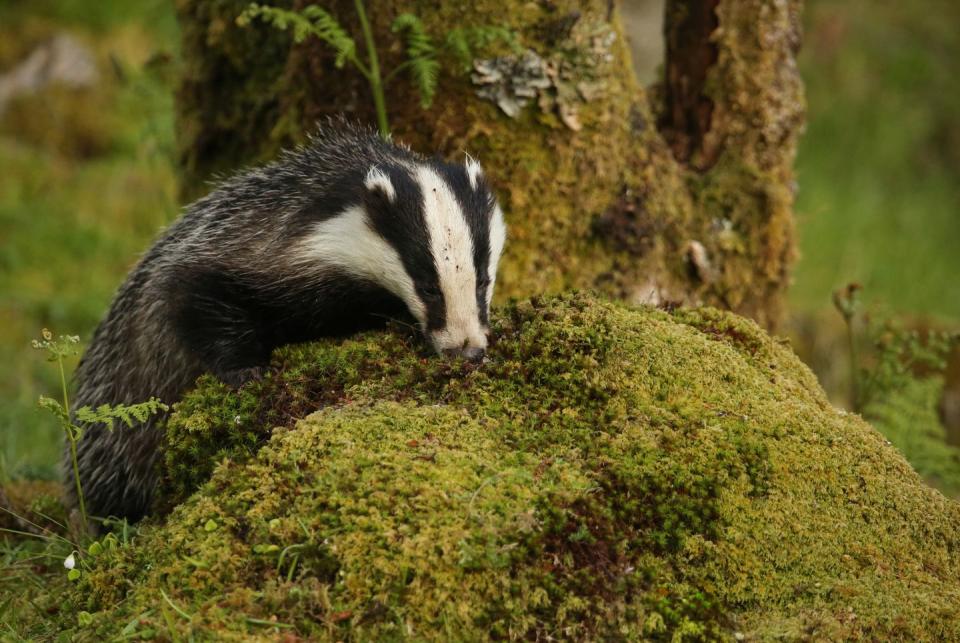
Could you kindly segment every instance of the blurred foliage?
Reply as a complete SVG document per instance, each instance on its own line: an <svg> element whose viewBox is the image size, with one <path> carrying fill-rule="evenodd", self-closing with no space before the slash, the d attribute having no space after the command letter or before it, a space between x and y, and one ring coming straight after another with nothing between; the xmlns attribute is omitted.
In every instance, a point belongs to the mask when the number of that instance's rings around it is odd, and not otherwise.
<svg viewBox="0 0 960 643"><path fill-rule="evenodd" d="M902 453L920 475L947 495L960 498L960 449L950 444L938 409L944 390L944 373L947 367L947 358L960 342L960 334L928 329L924 331L905 328L895 321L873 322L867 319L861 343L866 345L859 361L855 341L851 341L851 360L858 384L855 389L856 409ZM848 321L852 336L852 318Z"/></svg>
<svg viewBox="0 0 960 643"><path fill-rule="evenodd" d="M57 421L36 408L37 397L59 390L58 376L30 351L30 339L44 325L89 337L121 279L158 230L176 216L172 104L170 69L175 62L176 25L171 4L164 0L83 2L79 0L33 0L0 4L0 71L8 70L53 36L66 30L93 51L100 73L100 83L86 90L53 86L35 95L15 99L0 118L0 283L0 388L0 475L53 477L63 444Z"/></svg>
<svg viewBox="0 0 960 643"><path fill-rule="evenodd" d="M960 448L947 444L945 430L940 420L937 408L943 389L943 378L938 376L922 378L913 378L902 380L899 386L874 399L865 406L864 415L907 459L913 467L926 481L952 497L960 497Z"/></svg>
<svg viewBox="0 0 960 643"><path fill-rule="evenodd" d="M816 310L828 305L830 291L852 279L863 284L873 301L882 301L899 311L960 319L960 251L960 85L955 64L960 57L960 4L952 0L923 0L907 3L884 3L861 0L808 0L806 7L806 34L801 63L808 93L808 130L801 142L798 166L800 188L798 206L802 256L796 270L791 302L800 310Z"/></svg>
<svg viewBox="0 0 960 643"><path fill-rule="evenodd" d="M848 360L836 358L847 349L839 317L825 311L831 290L853 280L863 285L864 316L858 334L863 355L856 368L867 366L859 408L925 477L947 493L960 495L960 465L947 433L957 438L960 427L937 411L944 399L960 396L960 380L955 371L944 378L937 369L905 367L902 338L910 333L868 320L902 319L902 326L914 329L955 328L960 315L960 181L960 84L955 71L960 54L960 4L949 0L921 0L911 3L881 3L862 0L806 0L805 39L801 62L809 102L807 133L801 141L797 167L799 177L798 220L801 253L791 294L792 332L798 352L816 373L834 401L856 407L856 401L848 398L852 377ZM912 346L924 349L914 336Z"/></svg>

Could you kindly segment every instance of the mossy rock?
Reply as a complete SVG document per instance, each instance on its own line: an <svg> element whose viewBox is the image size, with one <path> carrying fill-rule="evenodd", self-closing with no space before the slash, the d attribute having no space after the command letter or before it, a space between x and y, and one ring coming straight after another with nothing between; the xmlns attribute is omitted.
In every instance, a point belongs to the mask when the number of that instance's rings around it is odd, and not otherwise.
<svg viewBox="0 0 960 643"><path fill-rule="evenodd" d="M276 354L276 372L236 394L207 379L178 408L170 424L167 493L184 495L207 474L200 463L221 455L212 477L168 515L142 527L132 544L92 557L64 605L91 613L68 635L95 640L140 634L166 639L473 640L490 638L569 639L960 639L960 506L927 486L887 441L859 417L833 409L813 377L788 348L745 319L711 310L669 312L628 308L580 294L513 304L494 317L495 342L484 365L451 364L418 352L416 338L396 332L287 348Z"/></svg>

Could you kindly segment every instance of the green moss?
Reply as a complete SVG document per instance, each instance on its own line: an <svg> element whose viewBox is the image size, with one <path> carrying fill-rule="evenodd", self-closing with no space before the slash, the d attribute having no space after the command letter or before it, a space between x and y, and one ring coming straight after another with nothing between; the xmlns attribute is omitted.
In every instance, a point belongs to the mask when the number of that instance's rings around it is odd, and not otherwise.
<svg viewBox="0 0 960 643"><path fill-rule="evenodd" d="M182 403L170 424L169 476L186 473L173 453L222 458L208 482L166 517L143 526L132 544L87 560L84 575L63 604L93 614L92 624L68 633L89 640L141 632L167 638L228 639L301 637L325 640L470 639L500 637L717 639L740 633L759 638L957 638L960 626L954 607L960 596L960 507L925 485L890 444L860 419L831 408L812 376L788 349L748 321L709 309L668 312L628 308L580 294L511 304L494 317L495 341L483 365L453 364L420 355L416 339L398 332L285 348L275 356L276 370L262 382L234 394L208 379ZM178 481L180 495L205 476L198 471ZM241 431L228 429L239 414Z"/></svg>
<svg viewBox="0 0 960 643"><path fill-rule="evenodd" d="M700 293L704 301L719 302L768 326L776 324L795 254L793 205L795 193L793 166L798 140L803 128L805 106L802 81L793 60L801 41L801 2L783 2L772 5L762 0L717 1L716 12L720 28L710 41L715 44L716 61L708 71L703 92L711 104L709 127L691 162L705 171L690 176L690 187L703 230L698 238L704 243L716 272ZM678 9L686 3L676 2Z"/></svg>

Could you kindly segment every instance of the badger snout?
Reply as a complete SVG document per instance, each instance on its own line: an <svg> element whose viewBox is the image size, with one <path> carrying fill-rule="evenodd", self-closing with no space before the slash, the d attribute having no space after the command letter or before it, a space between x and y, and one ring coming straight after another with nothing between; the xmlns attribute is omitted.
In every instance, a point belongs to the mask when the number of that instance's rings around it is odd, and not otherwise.
<svg viewBox="0 0 960 643"><path fill-rule="evenodd" d="M484 358L487 346L487 340L486 329L477 324L475 328L467 329L449 328L429 333L431 343L438 354L448 358L459 358L475 363L480 361Z"/></svg>
<svg viewBox="0 0 960 643"><path fill-rule="evenodd" d="M485 355L485 348L476 346L465 346L467 347L455 348L448 348L441 351L443 355L449 358L455 358L459 357L470 362L477 363L481 361Z"/></svg>

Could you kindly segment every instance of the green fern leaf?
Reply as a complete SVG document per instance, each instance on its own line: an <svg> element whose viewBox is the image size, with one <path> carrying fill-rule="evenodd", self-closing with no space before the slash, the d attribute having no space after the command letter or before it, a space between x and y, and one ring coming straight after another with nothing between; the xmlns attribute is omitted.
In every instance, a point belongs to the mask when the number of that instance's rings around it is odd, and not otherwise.
<svg viewBox="0 0 960 643"><path fill-rule="evenodd" d="M120 405L112 406L107 404L101 405L95 409L88 407L82 407L76 410L76 420L85 424L98 424L103 425L112 432L115 420L119 420L129 427L133 427L134 421L143 422L156 413L168 410L168 406L156 398L150 398L147 402L129 405Z"/></svg>
<svg viewBox="0 0 960 643"><path fill-rule="evenodd" d="M329 44L336 50L337 54L334 64L340 69L348 60L356 64L358 61L356 55L356 46L355 42L333 16L323 9L313 4L305 8L301 15L311 21L313 28L313 34L320 38Z"/></svg>
<svg viewBox="0 0 960 643"><path fill-rule="evenodd" d="M473 61L477 56L479 51L487 48L499 42L506 44L515 53L522 53L516 33L508 28L497 26L482 25L470 27L459 27L449 32L445 43L446 47L461 65L465 71L469 71Z"/></svg>
<svg viewBox="0 0 960 643"><path fill-rule="evenodd" d="M284 9L251 3L237 18L237 23L242 26L248 25L256 18L280 30L292 30L294 43L300 43L310 36L315 36L333 47L336 52L335 64L338 68L343 66L348 60L362 68L356 56L356 43L335 18L327 11L315 5L308 6L300 13Z"/></svg>
<svg viewBox="0 0 960 643"><path fill-rule="evenodd" d="M472 62L473 56L471 47L464 29L458 27L448 33L446 40L446 46L457 60L465 71L469 70Z"/></svg>
<svg viewBox="0 0 960 643"><path fill-rule="evenodd" d="M424 109L428 108L431 104L436 91L439 68L439 64L436 58L436 50L431 39L427 34L422 23L419 18L412 14L404 13L397 17L392 26L393 33L405 33L408 59L412 78L420 93L421 105Z"/></svg>

